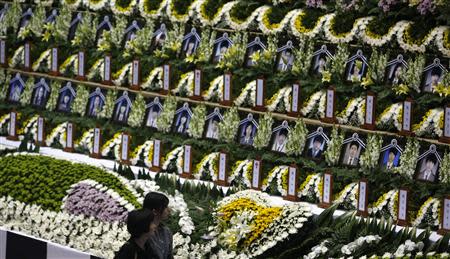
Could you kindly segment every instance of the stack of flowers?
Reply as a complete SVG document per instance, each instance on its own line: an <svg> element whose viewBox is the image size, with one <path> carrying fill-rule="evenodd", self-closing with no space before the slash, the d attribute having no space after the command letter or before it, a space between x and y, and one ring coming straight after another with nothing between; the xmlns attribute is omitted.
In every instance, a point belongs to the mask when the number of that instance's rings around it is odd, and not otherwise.
<svg viewBox="0 0 450 259"><path fill-rule="evenodd" d="M100 76L103 81L104 79L104 72L103 74L104 68L104 58L100 58L95 62L94 63L90 69L87 75L87 79L91 80L95 78L96 76Z"/></svg>
<svg viewBox="0 0 450 259"><path fill-rule="evenodd" d="M85 131L80 139L76 142L75 143L75 147L78 148L83 148L88 150L91 154L93 150L93 143L94 133L94 129L90 129L86 131Z"/></svg>
<svg viewBox="0 0 450 259"><path fill-rule="evenodd" d="M245 187L250 188L251 186L251 182L252 176L251 176L253 165L253 160L246 159L248 160L238 161L236 162L234 167L233 167L231 175L228 178L228 182L229 184L237 182L238 183L242 183Z"/></svg>
<svg viewBox="0 0 450 259"><path fill-rule="evenodd" d="M289 166L276 166L269 172L267 178L263 180L262 189L262 191L266 191L270 186L273 180L276 179L276 184L277 190L282 196L286 196L287 192L287 178L289 170Z"/></svg>
<svg viewBox="0 0 450 259"><path fill-rule="evenodd" d="M333 204L339 204L343 206L344 208L349 209L355 209L357 206L357 199L358 183L352 183L350 184L349 184L338 194L333 202Z"/></svg>
<svg viewBox="0 0 450 259"><path fill-rule="evenodd" d="M217 163L219 156L219 152L214 152L212 153L207 155L197 164L194 176L197 179L206 179L204 178L211 179L212 181L216 181L218 172Z"/></svg>
<svg viewBox="0 0 450 259"><path fill-rule="evenodd" d="M219 102L223 100L223 93L224 81L224 77L221 75L217 77L212 81L211 82L209 88L205 91L204 91L202 95L205 100L211 100L215 98L218 98Z"/></svg>
<svg viewBox="0 0 450 259"><path fill-rule="evenodd" d="M78 54L74 54L70 56L61 64L61 65L59 68L60 73L63 74L64 74L69 70L75 73L79 72L78 71Z"/></svg>
<svg viewBox="0 0 450 259"><path fill-rule="evenodd" d="M66 136L67 122L63 122L55 127L49 135L47 136L46 143L47 146L51 146L55 141L57 139L59 144L64 148L66 147Z"/></svg>
<svg viewBox="0 0 450 259"><path fill-rule="evenodd" d="M376 214L378 213L383 214L387 213L390 217L396 220L397 216L397 212L398 208L397 209L398 194L398 190L392 190L382 195L374 205L368 209L370 215L371 214Z"/></svg>
<svg viewBox="0 0 450 259"><path fill-rule="evenodd" d="M118 132L109 140L103 145L101 150L101 154L103 157L107 157L110 152L113 152L113 157L117 160L121 159L120 158L120 151L122 140L122 133L120 132Z"/></svg>
<svg viewBox="0 0 450 259"><path fill-rule="evenodd" d="M15 50L13 54L12 58L10 58L9 63L9 67L16 67L17 65L24 64L24 59L25 55L24 46L21 46Z"/></svg>
<svg viewBox="0 0 450 259"><path fill-rule="evenodd" d="M32 70L35 71L39 70L43 64L46 67L42 68L47 71L50 69L51 65L51 57L50 57L52 49L47 49L47 50L43 52L33 64L32 66Z"/></svg>
<svg viewBox="0 0 450 259"><path fill-rule="evenodd" d="M272 112L274 111L283 112L290 112L291 110L291 97L292 87L285 87L281 89L268 101L267 109Z"/></svg>
<svg viewBox="0 0 450 259"><path fill-rule="evenodd" d="M420 207L420 208L417 214L417 216L412 225L417 227L418 226L424 223L426 223L430 226L439 226L439 220L441 207L441 203L439 199L431 197Z"/></svg>
<svg viewBox="0 0 450 259"><path fill-rule="evenodd" d="M348 124L356 126L360 126L364 123L365 109L365 98L361 96L361 97L356 98L352 98L348 103L345 109L337 116L337 120L342 124Z"/></svg>
<svg viewBox="0 0 450 259"><path fill-rule="evenodd" d="M26 121L25 120L24 127L18 131L18 134L21 135L31 135L32 139L35 140L36 140L37 136L37 123L39 116L40 115L35 115Z"/></svg>
<svg viewBox="0 0 450 259"><path fill-rule="evenodd" d="M141 88L144 89L156 90L161 89L163 84L162 80L163 72L163 68L161 67L155 67L145 79L143 83L141 84Z"/></svg>
<svg viewBox="0 0 450 259"><path fill-rule="evenodd" d="M401 103L396 103L391 105L383 111L383 112L379 117L376 123L377 127L384 128L388 128L394 125L396 129L400 131L402 127L401 123L402 121L402 116L403 104Z"/></svg>
<svg viewBox="0 0 450 259"><path fill-rule="evenodd" d="M182 75L177 85L172 91L173 94L179 94L183 96L191 96L193 95L194 85L194 72L192 71Z"/></svg>
<svg viewBox="0 0 450 259"><path fill-rule="evenodd" d="M129 63L125 65L118 71L113 75L114 80L113 81L115 85L120 86L126 83L127 82L131 82L132 72L131 74L132 63Z"/></svg>
<svg viewBox="0 0 450 259"><path fill-rule="evenodd" d="M309 174L304 182L300 185L298 195L299 199L300 198L304 197L309 199L320 200L322 196L321 191L322 193L322 189L321 187L323 183L323 179L321 175L317 173L315 174Z"/></svg>
<svg viewBox="0 0 450 259"><path fill-rule="evenodd" d="M184 146L180 146L171 151L167 154L164 162L162 168L164 170L168 170L170 166L175 166L177 174L182 174L183 172L184 150Z"/></svg>
<svg viewBox="0 0 450 259"><path fill-rule="evenodd" d="M252 81L248 83L247 83L243 90L241 92L239 96L235 99L234 104L238 106L246 105L247 106L255 106L256 88L256 81Z"/></svg>
<svg viewBox="0 0 450 259"><path fill-rule="evenodd" d="M437 109L432 109L427 112L420 123L413 126L413 131L419 136L429 135L434 136L441 137L443 133L444 119L444 112L442 108L435 108Z"/></svg>
<svg viewBox="0 0 450 259"><path fill-rule="evenodd" d="M153 166L153 147L154 141L152 140L148 140L143 144L137 147L135 150L132 154L130 161L132 165L136 165L139 161L143 161L145 165L149 168Z"/></svg>
<svg viewBox="0 0 450 259"><path fill-rule="evenodd" d="M75 215L84 215L95 218L102 221L113 222L125 222L129 211L136 209L133 205L124 199L116 192L92 180L85 180L71 186L63 200L63 203L61 207L62 210Z"/></svg>
<svg viewBox="0 0 450 259"><path fill-rule="evenodd" d="M324 117L325 113L326 92L322 90L315 93L311 96L309 97L301 111L302 115L306 117L312 117L316 116L322 118Z"/></svg>

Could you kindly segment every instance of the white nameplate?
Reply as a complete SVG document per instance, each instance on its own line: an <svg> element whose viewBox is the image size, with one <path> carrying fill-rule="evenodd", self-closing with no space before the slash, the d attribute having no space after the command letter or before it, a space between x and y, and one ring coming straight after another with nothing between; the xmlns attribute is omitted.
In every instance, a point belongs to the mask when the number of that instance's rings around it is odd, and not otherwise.
<svg viewBox="0 0 450 259"><path fill-rule="evenodd" d="M184 156L184 161L183 172L186 173L190 173L191 154L191 147L190 145L186 145L185 147Z"/></svg>
<svg viewBox="0 0 450 259"><path fill-rule="evenodd" d="M223 101L230 101L231 99L230 93L231 87L231 75L230 73L226 73L225 75L224 73L224 84Z"/></svg>
<svg viewBox="0 0 450 259"><path fill-rule="evenodd" d="M5 65L6 63L6 42L3 40L1 40L0 43L0 64Z"/></svg>
<svg viewBox="0 0 450 259"><path fill-rule="evenodd" d="M159 167L160 165L160 151L161 141L159 140L154 140L153 143L153 154L152 163L154 167Z"/></svg>
<svg viewBox="0 0 450 259"><path fill-rule="evenodd" d="M139 78L140 64L139 60L134 60L133 62L132 79L132 85L134 86L138 86L139 84Z"/></svg>
<svg viewBox="0 0 450 259"><path fill-rule="evenodd" d="M290 196L296 196L296 187L297 169L294 167L289 167L289 176L288 174L289 183L287 193Z"/></svg>
<svg viewBox="0 0 450 259"><path fill-rule="evenodd" d="M299 84L293 84L292 87L292 99L291 112L296 113L300 110L298 108L299 104L299 94L300 88Z"/></svg>
<svg viewBox="0 0 450 259"><path fill-rule="evenodd" d="M29 43L25 43L24 48L24 67L28 69L31 68L30 51L30 45Z"/></svg>
<svg viewBox="0 0 450 259"><path fill-rule="evenodd" d="M444 135L445 137L449 137L450 139L450 107L446 107L445 109L445 113L444 117L445 120L444 125L445 123L444 128Z"/></svg>
<svg viewBox="0 0 450 259"><path fill-rule="evenodd" d="M219 165L218 180L223 181L227 180L226 179L226 171L227 155L224 153L220 153L219 156Z"/></svg>
<svg viewBox="0 0 450 259"><path fill-rule="evenodd" d="M67 123L66 136L66 148L73 148L73 124L71 123Z"/></svg>
<svg viewBox="0 0 450 259"><path fill-rule="evenodd" d="M81 51L78 54L78 76L83 77L84 77L85 73L85 53Z"/></svg>
<svg viewBox="0 0 450 259"><path fill-rule="evenodd" d="M194 96L200 96L201 86L201 81L202 73L200 69L196 69L194 72Z"/></svg>
<svg viewBox="0 0 450 259"><path fill-rule="evenodd" d="M17 113L15 112L11 112L10 115L9 132L9 136L14 137L16 136L16 125Z"/></svg>
<svg viewBox="0 0 450 259"><path fill-rule="evenodd" d="M370 95L367 95L366 100L366 109L365 120L366 124L373 124L373 114L374 96Z"/></svg>
<svg viewBox="0 0 450 259"><path fill-rule="evenodd" d="M252 188L259 188L260 168L260 161L256 160L254 160L253 165L252 182Z"/></svg>
<svg viewBox="0 0 450 259"><path fill-rule="evenodd" d="M108 82L111 81L111 57L109 56L105 56L104 61L104 81Z"/></svg>
<svg viewBox="0 0 450 259"><path fill-rule="evenodd" d="M52 48L52 52L51 65L51 71L54 72L58 72L58 49L56 48Z"/></svg>
<svg viewBox="0 0 450 259"><path fill-rule="evenodd" d="M399 191L398 204L398 219L401 220L406 221L407 219L407 208L408 196L408 192L405 190L401 190Z"/></svg>
<svg viewBox="0 0 450 259"><path fill-rule="evenodd" d="M167 64L163 66L163 90L168 91L170 88L170 65L167 65Z"/></svg>
<svg viewBox="0 0 450 259"><path fill-rule="evenodd" d="M333 89L329 89L327 90L326 105L326 113L325 117L328 118L334 118L334 95L335 93Z"/></svg>
<svg viewBox="0 0 450 259"><path fill-rule="evenodd" d="M43 117L39 117L38 119L37 130L37 141L38 143L42 143L44 140L44 119Z"/></svg>
<svg viewBox="0 0 450 259"><path fill-rule="evenodd" d="M264 88L264 79L257 79L256 86L256 106L264 106L264 94L263 96Z"/></svg>
<svg viewBox="0 0 450 259"><path fill-rule="evenodd" d="M444 202L443 207L444 205L443 211L442 228L445 230L450 230L450 199L444 198Z"/></svg>
<svg viewBox="0 0 450 259"><path fill-rule="evenodd" d="M402 124L403 128L401 128L405 131L410 131L411 129L411 123L410 125L411 119L411 111L412 105L410 101L405 101L403 107L403 120Z"/></svg>
<svg viewBox="0 0 450 259"><path fill-rule="evenodd" d="M328 204L332 203L331 202L331 174L326 173L323 177L323 193L322 202Z"/></svg>
<svg viewBox="0 0 450 259"><path fill-rule="evenodd" d="M121 160L123 161L127 161L128 159L129 140L129 135L125 134L122 134L122 140L121 145L122 143L121 154Z"/></svg>
<svg viewBox="0 0 450 259"><path fill-rule="evenodd" d="M95 128L94 131L93 149L93 154L99 154L100 152L100 130L99 128Z"/></svg>
<svg viewBox="0 0 450 259"><path fill-rule="evenodd" d="M363 181L360 181L359 183L359 187L358 204L358 210L364 212L366 211L366 203L367 187L367 183Z"/></svg>

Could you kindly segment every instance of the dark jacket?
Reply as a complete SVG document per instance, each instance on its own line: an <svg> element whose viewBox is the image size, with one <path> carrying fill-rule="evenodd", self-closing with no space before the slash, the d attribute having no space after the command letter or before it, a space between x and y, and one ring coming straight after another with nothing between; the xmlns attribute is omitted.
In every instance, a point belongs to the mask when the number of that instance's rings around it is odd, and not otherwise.
<svg viewBox="0 0 450 259"><path fill-rule="evenodd" d="M120 248L120 249L115 255L114 259L154 259L158 258L156 254L152 251L152 249L147 247L147 243L146 246L145 250L138 246L135 241L131 238Z"/></svg>
<svg viewBox="0 0 450 259"><path fill-rule="evenodd" d="M147 241L146 246L149 250L148 254L154 253L157 259L173 259L173 238L172 233L165 225L160 225L157 230Z"/></svg>

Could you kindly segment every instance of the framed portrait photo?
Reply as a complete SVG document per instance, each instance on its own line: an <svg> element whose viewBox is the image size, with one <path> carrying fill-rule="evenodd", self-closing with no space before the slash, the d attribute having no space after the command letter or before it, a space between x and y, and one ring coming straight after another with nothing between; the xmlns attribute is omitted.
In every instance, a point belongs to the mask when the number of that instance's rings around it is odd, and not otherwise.
<svg viewBox="0 0 450 259"><path fill-rule="evenodd" d="M253 114L248 114L246 118L239 123L238 139L239 143L239 144L244 145L253 146L254 137L256 136L256 133L259 126L256 120L254 119Z"/></svg>
<svg viewBox="0 0 450 259"><path fill-rule="evenodd" d="M201 40L200 36L195 28L192 28L189 33L186 34L183 39L182 44L182 49L181 53L183 57L187 57L193 55L196 51L199 45Z"/></svg>
<svg viewBox="0 0 450 259"><path fill-rule="evenodd" d="M33 88L32 100L31 101L32 106L39 107L44 107L47 101L47 99L50 94L50 88L46 80L47 79L41 78L36 83Z"/></svg>
<svg viewBox="0 0 450 259"><path fill-rule="evenodd" d="M127 91L124 91L122 94L115 102L114 112L113 117L115 122L126 124L128 122L128 118L131 108L132 102L129 95Z"/></svg>
<svg viewBox="0 0 450 259"><path fill-rule="evenodd" d="M17 73L16 74L11 80L10 79L8 94L8 101L12 103L16 103L20 102L20 98L23 91L25 87L25 83L26 79L24 78L22 78L21 74Z"/></svg>
<svg viewBox="0 0 450 259"><path fill-rule="evenodd" d="M328 71L331 67L332 62L335 56L331 53L326 45L322 45L320 48L313 53L311 70L313 75L321 76L324 71Z"/></svg>
<svg viewBox="0 0 450 259"><path fill-rule="evenodd" d="M204 134L205 138L210 139L218 140L219 138L219 123L223 120L223 116L220 112L219 108L214 108L213 112L212 112L206 116L205 121L205 127Z"/></svg>
<svg viewBox="0 0 450 259"><path fill-rule="evenodd" d="M109 16L105 15L101 21L99 23L96 30L96 42L103 36L103 32L107 31L111 31L111 30L113 27L111 23L110 18Z"/></svg>
<svg viewBox="0 0 450 259"><path fill-rule="evenodd" d="M217 38L214 43L213 50L212 61L213 63L217 63L221 61L224 55L227 51L233 44L233 41L228 37L228 33L224 32L221 37Z"/></svg>
<svg viewBox="0 0 450 259"><path fill-rule="evenodd" d="M173 125L173 132L180 134L187 134L187 131L189 128L190 121L192 117L192 111L190 108L188 103L184 103L175 113L175 119Z"/></svg>
<svg viewBox="0 0 450 259"><path fill-rule="evenodd" d="M358 50L355 55L354 55L347 60L346 64L345 77L348 82L361 82L367 72L368 64L367 58L364 56L362 50Z"/></svg>
<svg viewBox="0 0 450 259"><path fill-rule="evenodd" d="M403 55L399 54L396 58L388 62L386 69L385 81L390 85L394 85L392 86L403 84L402 77L408 68L408 64L407 63L404 59Z"/></svg>
<svg viewBox="0 0 450 259"><path fill-rule="evenodd" d="M70 112L72 103L75 98L76 94L71 82L67 82L64 87L62 87L59 91L59 95L57 107L57 110L61 112Z"/></svg>
<svg viewBox="0 0 450 259"><path fill-rule="evenodd" d="M286 72L291 70L293 66L295 57L294 56L293 45L292 41L289 40L285 45L277 49L276 68L277 71L282 72Z"/></svg>
<svg viewBox="0 0 450 259"><path fill-rule="evenodd" d="M316 160L321 160L325 151L327 147L327 145L330 140L322 127L318 127L318 128L307 136L305 151L306 157Z"/></svg>
<svg viewBox="0 0 450 259"><path fill-rule="evenodd" d="M388 145L384 146L381 150L380 159L379 163L381 168L387 171L391 171L392 170L400 165L400 159L403 152L403 150L399 145L397 139L392 139L389 143Z"/></svg>
<svg viewBox="0 0 450 259"><path fill-rule="evenodd" d="M286 146L288 141L289 133L291 130L287 121L285 120L278 126L274 128L272 132L271 142L271 150L275 152L284 153L286 153Z"/></svg>
<svg viewBox="0 0 450 259"><path fill-rule="evenodd" d="M423 72L423 77L422 88L424 92L435 92L436 88L440 82L441 82L444 75L444 74L448 72L447 69L443 66L438 58L435 58L432 64L431 64L426 67L425 68Z"/></svg>
<svg viewBox="0 0 450 259"><path fill-rule="evenodd" d="M253 58L253 55L256 53L260 53L265 50L267 49L265 45L260 38L258 36L254 38L254 40L249 43L248 43L244 60L244 66L247 67L251 67L255 65L256 64Z"/></svg>
<svg viewBox="0 0 450 259"><path fill-rule="evenodd" d="M351 137L344 140L343 145L343 151L341 157L341 164L347 166L353 167L357 167L359 164L359 160L363 150L365 149L365 144L363 140L361 139L357 133L353 133Z"/></svg>
<svg viewBox="0 0 450 259"><path fill-rule="evenodd" d="M442 160L440 155L437 150L437 148L433 143L426 152L424 152L419 156L416 171L416 180L434 183L438 181L438 176L439 170Z"/></svg>
<svg viewBox="0 0 450 259"><path fill-rule="evenodd" d="M166 41L167 37L167 29L165 24L163 22L158 29L153 33L152 38L151 49L153 50L162 49Z"/></svg>
<svg viewBox="0 0 450 259"><path fill-rule="evenodd" d="M102 110L105 103L105 97L100 88L97 88L89 95L88 100L88 105L86 110L86 114L91 117L98 117L99 114Z"/></svg>
<svg viewBox="0 0 450 259"><path fill-rule="evenodd" d="M148 103L146 106L147 112L145 122L145 126L157 129L158 127L157 123L160 115L163 109L162 103L160 101L158 97L155 97L152 102Z"/></svg>

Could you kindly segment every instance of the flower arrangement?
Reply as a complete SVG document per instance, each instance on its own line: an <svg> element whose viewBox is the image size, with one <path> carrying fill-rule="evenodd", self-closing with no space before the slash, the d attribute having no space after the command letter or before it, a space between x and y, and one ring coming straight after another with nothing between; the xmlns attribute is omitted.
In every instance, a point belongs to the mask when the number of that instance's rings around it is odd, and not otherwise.
<svg viewBox="0 0 450 259"><path fill-rule="evenodd" d="M432 109L427 112L420 123L413 126L413 130L417 136L421 136L428 135L434 137L441 137L443 133L444 121L444 112L442 108L435 108L437 109Z"/></svg>
<svg viewBox="0 0 450 259"><path fill-rule="evenodd" d="M51 62L51 50L53 49L48 49L43 52L42 52L38 58L32 65L32 70L35 71L41 70L44 72L46 72L50 70Z"/></svg>
<svg viewBox="0 0 450 259"><path fill-rule="evenodd" d="M66 73L68 70L73 73L75 74L79 71L77 70L78 64L78 54L74 54L70 56L60 65L59 70L61 74L66 74Z"/></svg>
<svg viewBox="0 0 450 259"><path fill-rule="evenodd" d="M425 63L425 59L424 55L418 55L413 59L411 58L408 62L409 66L405 73L402 73L401 78L409 88L416 90L418 92L420 92L420 85L422 72L424 68Z"/></svg>
<svg viewBox="0 0 450 259"><path fill-rule="evenodd" d="M254 140L253 146L257 149L262 149L268 146L271 138L272 132L272 127L273 123L272 114L270 113L265 113L262 117L259 122L259 127L255 137Z"/></svg>
<svg viewBox="0 0 450 259"><path fill-rule="evenodd" d="M224 81L224 77L225 76L221 75L212 80L207 90L202 93L202 96L206 101L215 100L223 101L223 95Z"/></svg>
<svg viewBox="0 0 450 259"><path fill-rule="evenodd" d="M59 93L57 90L57 88L52 88L50 92L46 105L46 110L51 111L55 110L55 108L56 108L59 95ZM60 86L60 83L56 81L52 80L50 84L50 85L59 83Z"/></svg>
<svg viewBox="0 0 450 259"><path fill-rule="evenodd" d="M179 175L183 173L184 150L184 146L181 146L174 149L167 154L164 160L164 162L162 168L164 171L168 170L171 166L176 168L175 169L175 173Z"/></svg>
<svg viewBox="0 0 450 259"><path fill-rule="evenodd" d="M98 77L100 77L103 81L104 79L104 72L103 74L104 68L104 58L99 58L101 59L97 59L89 70L86 77L88 78L86 79L92 80Z"/></svg>
<svg viewBox="0 0 450 259"><path fill-rule="evenodd" d="M30 118L23 123L24 127L18 130L18 135L30 135L32 140L36 140L37 138L37 122L39 117L40 116L36 115Z"/></svg>
<svg viewBox="0 0 450 259"><path fill-rule="evenodd" d="M153 155L154 149L153 144L154 146L154 141L152 140L148 140L141 145L137 147L133 153L132 153L130 161L132 165L137 165L139 161L143 161L144 165L150 169L153 165Z"/></svg>
<svg viewBox="0 0 450 259"><path fill-rule="evenodd" d="M288 186L287 179L289 171L289 167L287 166L276 166L269 172L267 178L264 179L262 185L262 191L266 191L271 187L271 183L275 180L276 180L276 191L278 191L282 196L286 196Z"/></svg>
<svg viewBox="0 0 450 259"><path fill-rule="evenodd" d="M110 7L113 13L117 15L126 15L128 16L132 14L137 2L136 0L131 0L128 2L124 3L120 1L116 0L112 0L110 3Z"/></svg>
<svg viewBox="0 0 450 259"><path fill-rule="evenodd" d="M252 177L251 174L253 166L253 160L247 159L246 160L238 161L236 162L231 171L231 175L228 178L228 182L229 184L236 183L236 185L240 186L241 184L246 188L250 188L251 186L251 181Z"/></svg>
<svg viewBox="0 0 450 259"><path fill-rule="evenodd" d="M98 18L94 18L92 14L87 12L86 11L83 15L82 20L78 26L73 39L71 42L71 45L82 48L85 46L93 46L95 43L96 30L97 28L96 27L98 23ZM77 0L80 1L82 0Z"/></svg>
<svg viewBox="0 0 450 259"><path fill-rule="evenodd" d="M162 83L163 70L163 67L157 67L153 69L152 69L148 76L144 79L144 81L141 85L141 89L158 90L162 88L163 81Z"/></svg>
<svg viewBox="0 0 450 259"><path fill-rule="evenodd" d="M86 104L86 100L88 99L89 93L89 92L84 85L78 85L77 88L76 96L73 103L72 108L72 112L83 116L85 113L87 105Z"/></svg>
<svg viewBox="0 0 450 259"><path fill-rule="evenodd" d="M242 90L239 96L235 99L234 104L237 106L251 106L251 107L255 106L256 88L256 80L253 80L246 84L246 85Z"/></svg>
<svg viewBox="0 0 450 259"><path fill-rule="evenodd" d="M126 42L125 46L125 50L124 57L128 58L129 57L139 56L143 56L150 47L152 40L154 28L154 24L153 20L147 20L146 25L142 28L136 32L136 37ZM135 0L132 1L135 2Z"/></svg>
<svg viewBox="0 0 450 259"><path fill-rule="evenodd" d="M287 86L282 88L278 90L276 94L269 99L266 106L269 111L274 112L274 111L281 112L290 112L291 110L291 98L292 87Z"/></svg>
<svg viewBox="0 0 450 259"><path fill-rule="evenodd" d="M203 157L201 161L197 164L194 175L195 179L211 179L212 181L216 181L217 179L218 171L217 164L219 157L219 152L213 152Z"/></svg>
<svg viewBox="0 0 450 259"><path fill-rule="evenodd" d="M439 219L441 203L439 199L431 197L430 196L420 208L415 219L412 223L412 225L417 227L425 222L430 226L437 226L440 224Z"/></svg>
<svg viewBox="0 0 450 259"><path fill-rule="evenodd" d="M177 85L172 91L173 94L178 94L181 96L193 96L194 86L194 71L191 71L181 75L180 79Z"/></svg>
<svg viewBox="0 0 450 259"><path fill-rule="evenodd" d="M338 204L343 207L347 209L355 209L357 206L357 201L358 183L351 183L344 187L343 191L342 189L336 196L334 201L333 199L333 204Z"/></svg>
<svg viewBox="0 0 450 259"><path fill-rule="evenodd" d="M344 140L344 136L343 134L338 132L338 128L337 127L333 127L331 134L331 139L328 145L327 149L324 154L325 156L325 161L326 161L328 165L337 165L339 161L341 149Z"/></svg>
<svg viewBox="0 0 450 259"><path fill-rule="evenodd" d="M234 142L236 138L237 130L239 123L239 117L238 110L236 106L234 106L228 110L224 115L223 119L219 124L219 138L220 140L225 142L230 143Z"/></svg>
<svg viewBox="0 0 450 259"><path fill-rule="evenodd" d="M216 67L229 70L234 68L243 64L248 40L248 32L236 32L230 37L234 44L230 47L228 49L223 55ZM235 3L235 0L224 5L230 5Z"/></svg>
<svg viewBox="0 0 450 259"><path fill-rule="evenodd" d="M348 44L343 43L339 43L331 67L330 72L334 78L341 78L345 71L345 65L348 58L349 57Z"/></svg>
<svg viewBox="0 0 450 259"><path fill-rule="evenodd" d="M137 94L136 97L135 101L133 102L132 107L128 120L128 124L132 127L138 127L142 126L144 120L146 109L146 105L144 97L140 94Z"/></svg>
<svg viewBox="0 0 450 259"><path fill-rule="evenodd" d="M314 117L323 118L325 115L326 92L327 91L321 90L316 92L308 98L304 105L304 106L301 110L302 115L306 117Z"/></svg>
<svg viewBox="0 0 450 259"><path fill-rule="evenodd" d="M167 6L169 1L167 0L158 1L155 7L155 4L151 1L153 0L144 0L142 1L138 1L138 6L140 13L144 18L149 19L153 19L157 17L162 15L163 11L165 10Z"/></svg>
<svg viewBox="0 0 450 259"><path fill-rule="evenodd" d="M366 99L362 96L359 97L350 99L345 109L337 116L337 120L342 124L348 124L356 126L360 126L360 125L364 124L365 114L365 107Z"/></svg>
<svg viewBox="0 0 450 259"><path fill-rule="evenodd" d="M310 200L316 201L320 201L322 198L322 192L321 188L318 187L322 185L323 178L320 174L316 173L314 174L310 174L307 176L305 181L300 185L298 194L297 194L299 198L306 198Z"/></svg>
<svg viewBox="0 0 450 259"><path fill-rule="evenodd" d="M29 77L25 83L24 89L23 92L20 97L20 103L22 106L26 106L29 105L32 99L34 85L35 85L34 77Z"/></svg>
<svg viewBox="0 0 450 259"><path fill-rule="evenodd" d="M94 133L94 129L89 129L83 133L80 139L75 142L75 147L88 150L89 153L92 153L93 149L93 143Z"/></svg>
<svg viewBox="0 0 450 259"><path fill-rule="evenodd" d="M378 213L384 216L387 216L395 220L397 219L397 213L398 209L397 207L398 197L399 191L395 189L393 190L388 191L390 192L385 193L377 200L373 206L368 208L369 214L376 214Z"/></svg>
<svg viewBox="0 0 450 259"><path fill-rule="evenodd" d="M379 242L382 238L380 236L376 235L370 235L366 236L362 236L358 238L354 241L347 244L341 247L341 253L348 256L353 254L357 249L361 248L364 244L364 243L369 244L375 244Z"/></svg>
<svg viewBox="0 0 450 259"><path fill-rule="evenodd" d="M113 83L118 86L121 86L127 83L129 83L131 82L132 72L131 74L132 63L130 62L123 66L120 70L113 74Z"/></svg>
<svg viewBox="0 0 450 259"><path fill-rule="evenodd" d="M120 160L120 151L122 140L122 132L117 132L113 137L104 144L103 145L101 149L101 155L104 157L106 157L112 152L113 157L117 160Z"/></svg>
<svg viewBox="0 0 450 259"><path fill-rule="evenodd" d="M102 106L100 111L98 111L97 116L100 118L104 118L108 119L112 117L114 110L115 103L116 97L116 92L111 90L107 91L107 92L104 105Z"/></svg>
<svg viewBox="0 0 450 259"><path fill-rule="evenodd" d="M395 103L386 108L378 118L376 122L377 127L381 128L382 129L388 129L392 127L393 125L399 132L402 128L402 116L403 104L401 103Z"/></svg>
<svg viewBox="0 0 450 259"><path fill-rule="evenodd" d="M419 155L420 144L417 140L412 138L408 138L404 152L402 154L402 158L400 162L400 166L395 168L394 169L394 173L397 173L405 176L409 178L409 179L413 179Z"/></svg>
<svg viewBox="0 0 450 259"><path fill-rule="evenodd" d="M441 167L439 177L440 182L445 183L449 183L450 181L450 153L446 153L443 158L441 165Z"/></svg>
<svg viewBox="0 0 450 259"><path fill-rule="evenodd" d="M177 106L177 101L175 97L171 96L169 96L165 101L163 106L163 110L159 118L158 123L158 130L159 130L163 132L169 132L171 128L173 119L174 118Z"/></svg>
<svg viewBox="0 0 450 259"><path fill-rule="evenodd" d="M258 23L259 29L265 34L277 34L283 31L288 25L293 17L303 11L296 9L292 10L287 13L279 23L271 23L269 17L270 13L272 12L275 7L271 7L261 11L259 15L256 19Z"/></svg>
<svg viewBox="0 0 450 259"><path fill-rule="evenodd" d="M67 122L63 122L56 126L47 137L46 140L46 145L49 146L53 146L51 145L55 143L56 139L60 145L64 148L66 147L66 138Z"/></svg>
<svg viewBox="0 0 450 259"><path fill-rule="evenodd" d="M21 46L15 50L12 56L9 60L9 67L15 67L18 65L22 65L24 64L24 60L25 56L24 46Z"/></svg>
<svg viewBox="0 0 450 259"><path fill-rule="evenodd" d="M188 131L189 136L191 136L198 139L202 137L203 135L204 128L205 124L206 110L206 106L203 104L198 104L193 110L193 114Z"/></svg>
<svg viewBox="0 0 450 259"><path fill-rule="evenodd" d="M358 35L359 31L363 30L372 18L370 17L365 17L356 19L351 30L345 33L336 33L334 30L337 15L333 13L333 14L328 15L323 26L323 30L326 38L333 43L348 43L354 39Z"/></svg>
<svg viewBox="0 0 450 259"><path fill-rule="evenodd" d="M378 164L379 159L383 142L382 136L373 134L369 134L367 140L367 145L365 151L361 156L360 161L361 168L364 170L367 169L371 169L375 168Z"/></svg>
<svg viewBox="0 0 450 259"><path fill-rule="evenodd" d="M308 134L308 130L305 123L302 119L297 119L295 125L295 127L289 132L288 137L288 141L286 145L286 153L289 155L293 155L300 156L303 151L306 143L306 139Z"/></svg>

